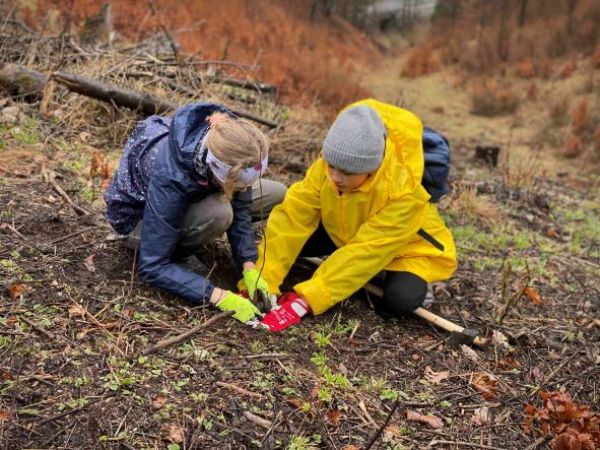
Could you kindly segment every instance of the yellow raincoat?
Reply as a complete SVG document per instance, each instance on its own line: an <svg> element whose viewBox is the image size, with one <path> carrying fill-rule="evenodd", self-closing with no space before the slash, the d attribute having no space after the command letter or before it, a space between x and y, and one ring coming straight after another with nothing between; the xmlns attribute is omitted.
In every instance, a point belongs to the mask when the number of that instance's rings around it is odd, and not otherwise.
<svg viewBox="0 0 600 450"><path fill-rule="evenodd" d="M429 282L448 279L456 269L456 251L452 236L421 183L424 167L422 143L422 123L413 113L369 98L349 106L366 105L377 111L382 119L388 132L383 162L376 172L354 191L340 194L328 175L327 162L321 157L312 164L303 180L292 185L287 192L284 202L273 209L259 251L258 269L264 265L262 276L269 284L271 291L276 293L303 246L321 222L338 249L316 270L311 278L294 286L294 290L307 300L314 314L320 314L357 291L381 270L412 272Z"/></svg>

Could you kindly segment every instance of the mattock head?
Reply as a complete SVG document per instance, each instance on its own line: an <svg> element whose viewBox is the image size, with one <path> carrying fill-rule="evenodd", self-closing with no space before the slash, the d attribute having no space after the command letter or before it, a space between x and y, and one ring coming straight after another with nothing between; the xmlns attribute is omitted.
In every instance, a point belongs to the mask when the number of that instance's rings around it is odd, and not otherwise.
<svg viewBox="0 0 600 450"><path fill-rule="evenodd" d="M462 332L455 331L451 332L450 336L448 340L448 344L452 346L457 346L463 344L472 344L475 339L479 334L476 330L470 329L463 329Z"/></svg>

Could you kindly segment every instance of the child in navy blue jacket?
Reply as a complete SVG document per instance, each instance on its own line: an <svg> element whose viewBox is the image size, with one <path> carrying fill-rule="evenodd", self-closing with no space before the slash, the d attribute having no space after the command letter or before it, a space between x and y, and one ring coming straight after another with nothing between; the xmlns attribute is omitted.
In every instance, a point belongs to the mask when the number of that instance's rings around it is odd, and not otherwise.
<svg viewBox="0 0 600 450"><path fill-rule="evenodd" d="M107 218L116 232L125 236L129 247L139 247L139 275L144 281L198 304L210 303L225 311L235 311L234 317L243 322L251 321L259 312L254 304L230 291L219 288L200 275L177 264L177 260L197 253L201 245L212 240L226 231L235 261L243 271L244 282L252 299L256 289L268 297L268 286L254 266L258 256L251 220L259 220L284 198L286 188L280 183L260 179L268 164L268 140L260 130L249 122L238 118L221 104L195 103L178 109L172 118L153 116L139 123L127 141L119 167L104 197L107 205Z"/></svg>

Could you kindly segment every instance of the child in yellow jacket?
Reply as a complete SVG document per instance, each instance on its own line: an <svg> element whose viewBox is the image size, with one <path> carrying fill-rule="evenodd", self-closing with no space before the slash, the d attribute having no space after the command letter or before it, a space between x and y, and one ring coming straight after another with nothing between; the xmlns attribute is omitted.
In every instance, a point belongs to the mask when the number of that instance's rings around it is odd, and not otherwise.
<svg viewBox="0 0 600 450"><path fill-rule="evenodd" d="M396 316L411 312L422 304L426 295L428 283L448 279L456 269L456 251L452 236L421 183L424 169L424 159L422 143L423 128L421 122L412 112L368 98L349 106L339 114L324 140L322 154L309 168L304 179L290 187L283 202L272 210L259 251L258 267L271 292L276 293L295 260L300 256L329 256L309 279L294 286L294 293L283 296L280 300L281 307L268 314L262 322L270 331L278 331L297 322L308 312L318 315L350 296L381 271L385 273L381 308Z"/></svg>

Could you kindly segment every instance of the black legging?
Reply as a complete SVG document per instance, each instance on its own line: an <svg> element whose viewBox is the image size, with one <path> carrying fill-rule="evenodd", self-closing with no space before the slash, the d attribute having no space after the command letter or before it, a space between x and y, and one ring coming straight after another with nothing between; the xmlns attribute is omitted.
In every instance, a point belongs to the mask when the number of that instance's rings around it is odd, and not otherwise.
<svg viewBox="0 0 600 450"><path fill-rule="evenodd" d="M384 295L382 299L376 299L375 304L376 309L388 314L395 316L402 316L410 313L423 304L427 293L427 282L420 277L412 273L404 271L384 271L383 288ZM329 236L321 223L317 229L305 244L300 253L300 257L320 257L329 255L338 249ZM374 280L375 284L381 284Z"/></svg>

